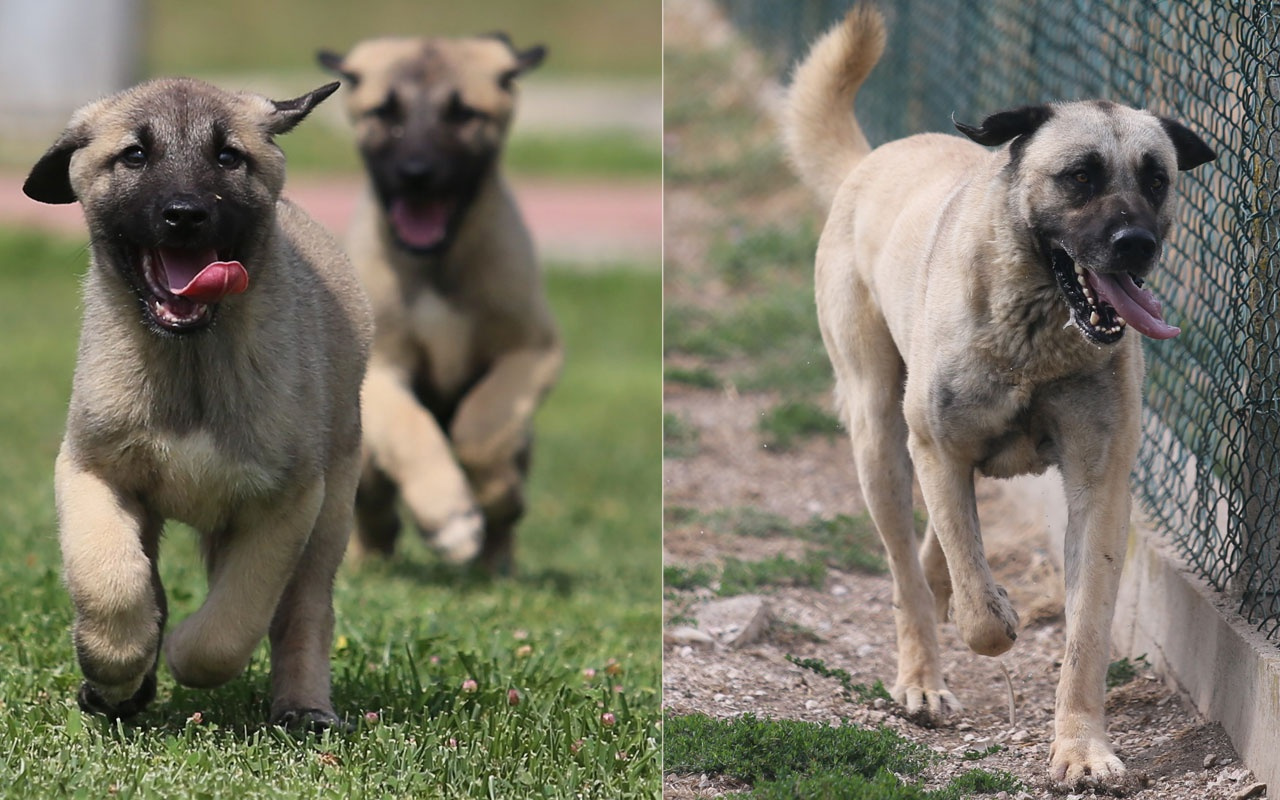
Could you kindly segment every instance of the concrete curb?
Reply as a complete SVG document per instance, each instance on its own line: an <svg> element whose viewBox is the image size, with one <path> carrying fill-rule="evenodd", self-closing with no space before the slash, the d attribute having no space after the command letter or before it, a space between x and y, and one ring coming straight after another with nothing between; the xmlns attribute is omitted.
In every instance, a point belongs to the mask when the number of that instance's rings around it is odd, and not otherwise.
<svg viewBox="0 0 1280 800"><path fill-rule="evenodd" d="M1155 533L1135 511L1112 631L1113 658L1145 656L1156 671L1190 698L1200 714L1221 724L1247 767L1273 790L1280 787L1280 650L1245 622L1225 600L1187 567L1160 535ZM1066 504L1059 474L1053 469L1041 476L1010 480L1008 490L1026 506L1043 508L1053 556L1061 568L1066 522Z"/></svg>

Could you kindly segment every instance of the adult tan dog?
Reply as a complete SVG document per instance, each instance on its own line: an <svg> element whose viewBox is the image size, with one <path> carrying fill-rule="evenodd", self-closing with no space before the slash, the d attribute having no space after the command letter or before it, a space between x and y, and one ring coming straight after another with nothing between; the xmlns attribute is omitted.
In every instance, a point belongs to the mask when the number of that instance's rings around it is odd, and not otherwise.
<svg viewBox="0 0 1280 800"><path fill-rule="evenodd" d="M498 167L514 106L516 78L542 61L543 47L517 51L503 34L465 39L415 38L376 39L360 43L345 56L320 52L320 63L343 77L349 88L347 106L369 178L347 245L376 311L376 337L363 395L366 463L357 502L357 551L391 554L401 526L396 501L400 495L419 529L446 558L459 563L475 558L491 572L510 568L513 529L524 510L523 485L531 449L531 417L558 375L563 356L527 231Z"/></svg>
<svg viewBox="0 0 1280 800"><path fill-rule="evenodd" d="M285 176L284 158L272 138L293 129L338 83L281 103L250 93L232 94L198 81L175 79L146 83L83 107L30 173L23 190L42 203L82 203L91 236L91 265L84 286L84 317L65 438L56 465L56 493L66 582L76 608L73 640L85 678L78 697L84 709L123 718L142 710L156 695L156 668L168 609L156 562L164 520L181 520L199 531L210 582L206 602L165 638L164 651L171 672L182 685L213 688L239 675L264 635L271 637L272 723L316 727L338 723L330 699L329 651L333 627L332 582L350 534L360 461L359 391L372 335L371 311L347 259L325 231L280 196Z"/></svg>
<svg viewBox="0 0 1280 800"><path fill-rule="evenodd" d="M964 641L977 653L996 656L1014 644L1019 619L985 561L976 509L974 471L1001 478L1060 467L1069 507L1066 554L1067 640L1057 697L1050 773L1057 782L1119 784L1125 773L1106 736L1102 702L1111 623L1129 523L1128 479L1137 450L1144 364L1140 340L1126 329L1160 340L1177 334L1141 281L1156 266L1172 217L1171 185L1176 174L1215 157L1198 137L1177 121L1100 101L1029 107L993 114L976 127L956 125L971 140L937 134L915 135L871 150L851 111L853 98L885 47L882 16L861 5L818 41L793 76L784 121L785 144L800 176L831 207L816 256L816 308L865 499L887 550L893 578L900 669L891 695L911 713L939 717L960 706L944 682L934 627L950 609ZM911 505L913 465L930 517L925 542L917 556ZM1010 146L992 153L975 144Z"/></svg>

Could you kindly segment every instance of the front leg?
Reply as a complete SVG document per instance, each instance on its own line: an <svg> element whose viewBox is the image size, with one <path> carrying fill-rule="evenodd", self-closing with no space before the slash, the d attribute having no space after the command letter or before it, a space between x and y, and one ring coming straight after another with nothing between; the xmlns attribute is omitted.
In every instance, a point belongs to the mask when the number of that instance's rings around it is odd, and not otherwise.
<svg viewBox="0 0 1280 800"><path fill-rule="evenodd" d="M1125 769L1108 742L1104 712L1106 671L1109 661L1110 634L1127 541L1130 519L1129 477L1138 448L1140 404L1135 387L1102 393L1117 400L1117 408L1130 412L1115 421L1110 439L1100 432L1095 420L1067 426L1064 432L1062 470L1068 506L1068 522L1065 540L1066 645L1055 703L1055 738L1050 751L1051 779L1068 787L1095 785L1118 787L1124 782ZM1066 412L1075 420L1082 403Z"/></svg>
<svg viewBox="0 0 1280 800"><path fill-rule="evenodd" d="M362 419L365 447L372 462L369 470L373 483L389 481L399 492L419 528L433 535L432 544L447 560L457 563L468 561L479 552L483 536L482 523L464 473L455 460L448 440L431 413L420 404L408 386L407 376L392 366L375 362L370 364L362 390ZM392 520L394 508L368 508L369 503L377 501L366 492L361 498L360 527L357 531L357 545L367 550L389 551L390 547L379 547L380 533L365 529L380 510L384 519ZM384 492L383 504L394 503L394 492Z"/></svg>
<svg viewBox="0 0 1280 800"><path fill-rule="evenodd" d="M79 703L84 710L121 718L131 716L144 708L154 696L156 663L166 616L165 597L156 565L159 534L163 522L147 512L138 499L127 495L79 463L65 443L55 465L55 486L65 580L76 609L73 636L78 659L86 679L79 693Z"/></svg>
<svg viewBox="0 0 1280 800"><path fill-rule="evenodd" d="M531 446L532 417L543 397L555 382L564 358L558 345L545 348L514 351L499 359L460 404L450 431L453 446L485 519L485 542L480 557L483 566L493 571L504 571L510 567L513 527L523 512L523 487Z"/></svg>
<svg viewBox="0 0 1280 800"><path fill-rule="evenodd" d="M165 642L165 658L175 678L183 685L204 688L219 686L239 675L247 665L255 648L266 634L281 597L310 538L325 495L325 479L313 476L287 494L275 494L246 504L235 513L228 528L211 537L206 546L210 587L203 606L177 626Z"/></svg>
<svg viewBox="0 0 1280 800"><path fill-rule="evenodd" d="M933 568L945 560L950 576L953 616L962 638L973 651L983 655L996 656L1008 650L1016 640L1019 619L1003 588L996 584L985 555L979 524L974 487L974 468L971 462L947 451L936 441L913 427L909 439L911 455L929 516L931 530L941 548L944 558L934 554L928 558Z"/></svg>

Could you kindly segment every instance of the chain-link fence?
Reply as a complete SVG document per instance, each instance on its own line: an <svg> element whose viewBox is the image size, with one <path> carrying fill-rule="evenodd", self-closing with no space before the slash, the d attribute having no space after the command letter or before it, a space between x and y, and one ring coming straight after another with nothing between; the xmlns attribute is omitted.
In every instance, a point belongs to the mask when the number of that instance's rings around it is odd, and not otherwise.
<svg viewBox="0 0 1280 800"><path fill-rule="evenodd" d="M1215 162L1179 176L1180 218L1152 287L1165 301L1166 317L1184 331L1173 341L1149 343L1144 440L1134 481L1135 494L1147 513L1210 584L1239 602L1240 613L1277 643L1280 638L1280 296L1280 184L1277 167L1280 143L1280 11L1268 0L896 0L882 0L890 35L885 55L858 96L858 118L873 145L921 131L950 131L952 118L975 123L993 111L1042 101L1105 98L1178 118L1202 136L1219 154ZM850 0L721 0L738 26L787 65L802 55L811 40L848 10Z"/></svg>

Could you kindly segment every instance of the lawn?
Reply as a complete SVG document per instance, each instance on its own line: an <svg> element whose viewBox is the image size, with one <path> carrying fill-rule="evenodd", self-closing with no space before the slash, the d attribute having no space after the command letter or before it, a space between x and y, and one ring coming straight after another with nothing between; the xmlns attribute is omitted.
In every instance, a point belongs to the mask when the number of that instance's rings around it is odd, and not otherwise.
<svg viewBox="0 0 1280 800"><path fill-rule="evenodd" d="M71 603L60 583L51 480L69 389L79 317L78 278L85 266L84 248L74 242L0 230L0 440L0 582L7 594L0 629L0 797L655 797L659 795L660 551L660 291L658 271L620 269L589 274L551 269L548 286L567 341L568 361L562 380L539 415L528 515L519 532L518 577L490 582L442 568L415 538L393 562L366 567L343 566L336 588L337 632L333 658L335 705L359 726L351 736L297 737L264 725L269 687L265 644L245 674L222 689L204 692L179 688L162 666L157 702L130 724L114 725L80 712L73 698L80 679L70 640ZM160 558L174 621L196 609L204 594L203 572L189 531L171 526Z"/></svg>

